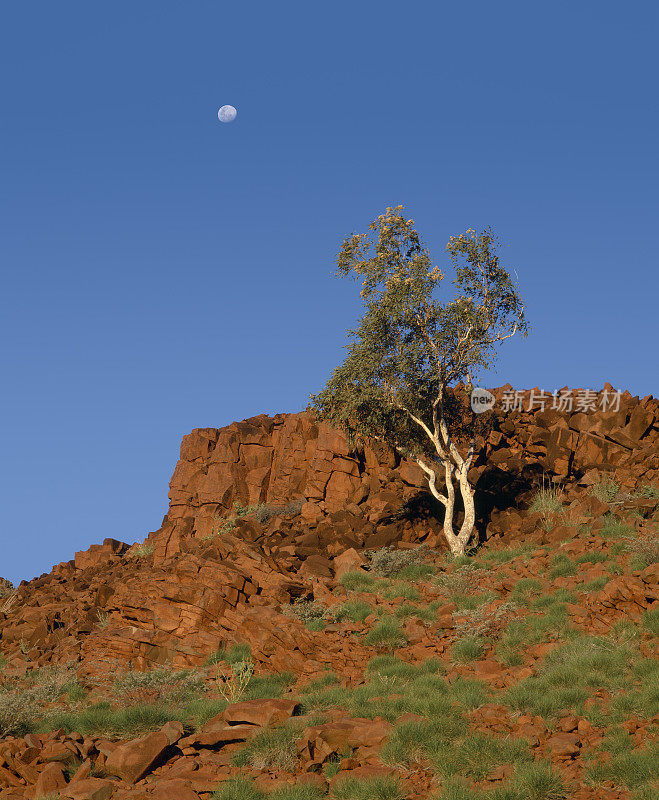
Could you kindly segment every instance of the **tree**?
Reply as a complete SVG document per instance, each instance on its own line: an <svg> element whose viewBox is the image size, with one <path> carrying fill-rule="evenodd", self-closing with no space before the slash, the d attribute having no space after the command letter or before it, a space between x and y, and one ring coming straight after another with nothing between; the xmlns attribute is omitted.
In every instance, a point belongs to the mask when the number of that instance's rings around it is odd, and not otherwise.
<svg viewBox="0 0 659 800"><path fill-rule="evenodd" d="M458 418L451 414L452 391L459 383L471 394L475 377L493 364L498 344L516 334L527 335L528 329L517 287L499 260L497 240L489 228L478 232L471 229L447 242L447 250L455 270L453 299L440 300L438 295L444 274L433 264L412 220L403 216L404 206L388 209L368 226L369 233L348 235L337 257L337 276L351 276L360 282L364 312L357 329L348 331L347 357L319 393L311 396L311 406L319 419L347 430L351 436L383 442L397 450L403 457L415 460L425 474L430 492L444 507L443 533L453 554L463 555L475 527L474 493L468 475L475 453L475 416L472 411L467 422L468 435L461 443L454 433ZM456 484L459 490L465 515L457 533L454 529L456 512Z"/></svg>

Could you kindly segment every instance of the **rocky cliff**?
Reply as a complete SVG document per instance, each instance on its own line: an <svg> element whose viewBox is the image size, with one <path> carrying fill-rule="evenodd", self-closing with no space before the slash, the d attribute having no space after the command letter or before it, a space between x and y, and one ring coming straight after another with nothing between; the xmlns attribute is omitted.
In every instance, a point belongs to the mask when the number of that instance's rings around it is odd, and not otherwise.
<svg viewBox="0 0 659 800"><path fill-rule="evenodd" d="M420 468L379 447L352 448L339 432L315 423L307 413L256 417L218 429L198 429L184 437L170 486L170 505L161 527L149 535L141 549L108 539L18 589L11 614L0 614L0 645L17 669L25 662L25 648L39 664L80 658L95 670L99 663L129 663L143 667L152 662L173 661L174 665L198 664L223 643L249 639L256 658L276 669L278 660L310 672L319 666L317 636L287 631L291 624L277 612L281 604L307 592L323 593L334 579L337 557L346 552L397 544L404 547L423 542L442 548L440 511L429 502ZM536 407L529 411L531 392L520 393L522 411L504 411L501 407L509 386L494 391L497 400L492 427L470 474L478 488L479 532L482 540L499 537L543 543L562 534L544 532L536 515L523 513L541 482L560 484L569 500L576 502L588 494L588 488L607 476L632 493L642 485L659 483L659 402L651 396L640 399L624 392L617 410L562 411ZM234 503L268 509L232 520ZM324 661L331 664L331 647L322 646ZM637 498L630 502L641 505L654 502Z"/></svg>
<svg viewBox="0 0 659 800"><path fill-rule="evenodd" d="M218 429L197 429L184 438L170 486L170 506L160 528L134 546L109 538L15 589L0 580L0 722L16 734L0 739L0 800L56 796L80 800L209 800L219 781L227 789L212 797L234 798L232 780L246 775L265 789L309 783L311 797L321 797L341 779L392 778L403 782L398 798L436 798L437 771L426 759L402 771L380 758L382 748L396 734L394 724L428 725L421 702L428 691L453 695L463 728L493 762L476 780L475 792L497 790L510 778L519 789L514 799L536 795L531 772L524 779L524 758L551 764L567 788L550 796L578 800L631 800L631 793L614 780L594 783L587 772L624 727L628 748L644 762L646 741L659 720L649 687L657 605L657 507L659 503L659 402L623 394L613 408L601 409L611 386L572 407L538 403L539 390L512 395L508 386L494 391L497 402L470 476L477 486L479 550L463 565L444 559L440 509L429 499L420 470L384 448L351 446L341 434L315 422L307 413L256 417ZM217 705L219 678L207 659L233 646L248 647L261 685L247 702L231 704L211 718L193 721L177 706L133 713L130 698L116 696L115 677L162 665L165 686L174 669L193 666L210 708ZM595 650L568 678L585 685L548 706L553 684L542 684L553 648L572 646L562 637L568 629ZM300 731L284 762L233 761L264 728L290 719ZM423 552L427 567L408 581L382 577L367 556L387 546L404 558ZM33 721L15 722L38 681L48 684L47 705L36 717L64 708L67 715L48 733L31 733ZM345 693L318 702L326 721L300 715L300 700L315 709L310 679L327 678L332 670ZM519 768L495 759L500 738L527 743ZM321 627L307 624L294 603L303 598L326 616ZM539 488L554 488L561 502L548 509L536 505ZM85 701L66 700L66 687L72 674ZM622 698L617 717L608 715L615 681ZM372 672L373 656L396 650L379 662L384 671ZM120 713L128 702L127 720L112 717L111 702ZM650 788L653 772L646 770L639 779ZM606 676L596 670L602 659L610 661ZM417 669L424 690L411 689ZM543 702L531 696L535 679ZM367 693L350 699L354 687ZM479 650L460 655L466 644Z"/></svg>

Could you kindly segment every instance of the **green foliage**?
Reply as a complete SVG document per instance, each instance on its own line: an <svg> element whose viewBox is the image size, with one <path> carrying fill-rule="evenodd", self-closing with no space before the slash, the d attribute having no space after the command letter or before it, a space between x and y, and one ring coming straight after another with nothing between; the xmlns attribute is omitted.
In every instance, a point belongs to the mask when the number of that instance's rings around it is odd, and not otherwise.
<svg viewBox="0 0 659 800"><path fill-rule="evenodd" d="M486 649L487 641L482 637L468 636L458 640L453 647L451 653L453 659L460 662L465 663L473 661L482 657Z"/></svg>
<svg viewBox="0 0 659 800"><path fill-rule="evenodd" d="M224 782L220 786L211 796L211 800L266 800L266 796L262 791L258 789L253 780L246 778L240 777L236 779L231 779Z"/></svg>
<svg viewBox="0 0 659 800"><path fill-rule="evenodd" d="M517 332L526 335L527 329L522 302L507 270L500 264L495 235L488 229L478 233L472 230L451 239L446 247L455 270L453 299L444 301L438 297L443 274L433 264L412 220L403 217L403 207L390 208L370 224L367 234L354 233L345 239L337 258L338 274L360 280L364 310L357 328L349 332L346 361L338 366L322 391L310 398L318 418L360 437L377 438L405 453L428 459L431 463L438 458L458 464L460 460L437 446L441 436L446 445L445 424L456 432L461 416L457 411L454 394L446 389L464 380L469 385L478 374L492 365L499 342ZM472 416L473 425L484 423ZM468 400L465 393L457 401Z"/></svg>
<svg viewBox="0 0 659 800"><path fill-rule="evenodd" d="M248 644L238 643L231 645L229 649L223 648L219 649L210 654L206 661L206 665L216 665L222 662L225 662L232 665L250 660L251 658L251 649Z"/></svg>
<svg viewBox="0 0 659 800"><path fill-rule="evenodd" d="M83 734L124 735L135 735L157 729L169 721L186 721L186 715L183 710L174 708L162 702L136 705L125 708L113 709L107 701L102 701L78 712L62 711L54 712L45 716L38 727L42 730L51 730L61 728L68 732L75 731Z"/></svg>
<svg viewBox="0 0 659 800"><path fill-rule="evenodd" d="M549 488L543 486L536 494L529 509L532 512L540 513L545 515L550 514L556 514L561 512L563 508L563 496L559 489Z"/></svg>
<svg viewBox="0 0 659 800"><path fill-rule="evenodd" d="M427 622L432 622L436 620L437 616L435 611L429 606L422 606L407 602L397 608L394 612L394 616L398 619L417 618Z"/></svg>
<svg viewBox="0 0 659 800"><path fill-rule="evenodd" d="M0 738L11 735L18 736L24 735L34 730L38 719L42 712L42 708L46 698L43 690L39 687L0 689Z"/></svg>
<svg viewBox="0 0 659 800"><path fill-rule="evenodd" d="M129 670L115 680L114 685L114 691L116 695L124 704L131 705L168 701L175 703L186 702L200 695L205 688L203 679L193 670L176 671L166 668L159 668L147 671L142 671Z"/></svg>
<svg viewBox="0 0 659 800"><path fill-rule="evenodd" d="M397 779L385 777L378 777L370 779L362 779L348 778L339 781L335 784L331 793L332 800L405 800L407 795Z"/></svg>
<svg viewBox="0 0 659 800"><path fill-rule="evenodd" d="M609 478L606 478L598 483L593 485L591 489L593 495L602 502L608 503L614 500L618 495L620 488L619 484L617 484Z"/></svg>
<svg viewBox="0 0 659 800"><path fill-rule="evenodd" d="M255 676L252 676L242 697L243 700L249 700L273 698L281 697L295 680L295 676L291 673L287 672Z"/></svg>
<svg viewBox="0 0 659 800"><path fill-rule="evenodd" d="M606 514L603 518L604 524L600 532L601 536L606 539L619 539L634 533L633 529L614 515L610 514Z"/></svg>
<svg viewBox="0 0 659 800"><path fill-rule="evenodd" d="M0 578L0 599L3 599L11 595L14 591L14 587L11 581L4 578Z"/></svg>
<svg viewBox="0 0 659 800"><path fill-rule="evenodd" d="M341 687L331 673L301 689L300 693L305 710L323 710L335 707L345 708L348 715L371 718L380 716L394 723L407 712L435 719L460 716L459 707L473 708L487 701L489 689L479 680L459 679L450 684L444 679L442 663L437 659L430 659L417 665L409 664L394 656L382 654L372 659L366 669L366 683L352 690Z"/></svg>
<svg viewBox="0 0 659 800"><path fill-rule="evenodd" d="M394 599L401 598L412 601L416 601L421 600L421 596L419 592L416 588L405 581L400 580L396 581L383 581L382 586L381 595L386 599Z"/></svg>
<svg viewBox="0 0 659 800"><path fill-rule="evenodd" d="M374 611L373 607L361 600L351 600L339 605L331 607L330 612L333 618L337 623L347 619L353 622L359 622L363 623L366 618Z"/></svg>
<svg viewBox="0 0 659 800"><path fill-rule="evenodd" d="M620 641L613 635L609 637L575 636L573 640L549 652L542 667L537 674L522 681L510 688L505 695L505 700L513 709L524 712L528 711L547 717L553 716L563 709L583 714L585 700L598 688L620 691L628 687L631 677L630 667L635 650L628 642Z"/></svg>
<svg viewBox="0 0 659 800"><path fill-rule="evenodd" d="M659 487L648 484L643 484L637 493L637 496L643 498L655 499L659 499Z"/></svg>
<svg viewBox="0 0 659 800"><path fill-rule="evenodd" d="M296 729L291 725L286 725L279 727L263 728L234 757L235 766L250 766L258 770L273 769L290 770L294 768L297 758L297 751L295 745Z"/></svg>
<svg viewBox="0 0 659 800"><path fill-rule="evenodd" d="M313 626L316 630L320 626L324 627L324 623L328 620L330 614L327 608L320 603L302 598L297 598L293 604L283 607L282 610L285 615L295 617L308 626Z"/></svg>
<svg viewBox="0 0 659 800"><path fill-rule="evenodd" d="M655 636L659 636L659 608L653 608L644 612L642 619L642 626Z"/></svg>
<svg viewBox="0 0 659 800"><path fill-rule="evenodd" d="M537 579L531 578L522 578L515 584L511 592L510 598L513 602L526 605L532 596L536 596L542 589L542 582Z"/></svg>
<svg viewBox="0 0 659 800"><path fill-rule="evenodd" d="M351 570L343 575L340 580L341 585L347 589L352 591L371 592L376 591L376 582L375 578L367 573L360 570Z"/></svg>
<svg viewBox="0 0 659 800"><path fill-rule="evenodd" d="M568 789L562 777L547 762L531 762L527 764L517 766L511 784L514 800L565 800L568 796Z"/></svg>
<svg viewBox="0 0 659 800"><path fill-rule="evenodd" d="M505 764L530 761L532 757L528 744L522 740L511 738L501 738L482 733L473 733L460 737L455 747L437 748L432 757L433 765L442 776L458 775L480 781L496 768Z"/></svg>
<svg viewBox="0 0 659 800"><path fill-rule="evenodd" d="M486 734L469 732L456 710L441 717L426 721L402 723L398 725L383 751L383 758L391 763L409 767L419 761L429 760L437 772L445 778L456 776L481 780L495 768L504 764L530 761L532 757L528 744L521 740L510 738L501 738Z"/></svg>
<svg viewBox="0 0 659 800"><path fill-rule="evenodd" d="M490 692L489 687L482 681L478 679L459 677L450 684L448 691L452 700L458 704L468 709L474 709L484 704L488 701Z"/></svg>
<svg viewBox="0 0 659 800"><path fill-rule="evenodd" d="M407 641L406 637L400 626L399 622L393 617L383 617L366 636L364 640L366 644L378 647L388 647L392 648L404 645Z"/></svg>
<svg viewBox="0 0 659 800"><path fill-rule="evenodd" d="M126 557L131 558L143 558L153 554L154 550L154 546L150 544L144 543L139 544L135 544L126 552Z"/></svg>
<svg viewBox="0 0 659 800"><path fill-rule="evenodd" d="M602 552L597 552L593 553L586 553L579 556L575 559L575 564L594 563L602 563L608 561L608 555Z"/></svg>
<svg viewBox="0 0 659 800"><path fill-rule="evenodd" d="M659 745L651 744L646 747L632 750L626 749L622 752L611 748L611 758L608 762L599 761L588 769L587 776L592 782L612 781L617 785L632 789L650 788L659 778Z"/></svg>
<svg viewBox="0 0 659 800"><path fill-rule="evenodd" d="M487 791L475 789L463 779L453 778L444 781L442 790L439 795L434 796L432 800L565 800L568 796L568 790L561 776L553 770L550 764L543 762L522 761L516 764L512 779L508 782L504 783L503 787Z"/></svg>
<svg viewBox="0 0 659 800"><path fill-rule="evenodd" d="M591 592L592 591L600 591L607 584L609 580L606 576L602 576L591 581L578 587L579 591Z"/></svg>
<svg viewBox="0 0 659 800"><path fill-rule="evenodd" d="M576 574L576 565L570 558L563 554L558 554L551 560L551 568L549 574L550 578L554 579L558 577L568 577Z"/></svg>
<svg viewBox="0 0 659 800"><path fill-rule="evenodd" d="M402 575L406 577L424 577L430 575L435 570L427 561L429 554L428 547L424 545L409 549L400 549L389 546L367 553L373 573L384 577L397 577Z"/></svg>

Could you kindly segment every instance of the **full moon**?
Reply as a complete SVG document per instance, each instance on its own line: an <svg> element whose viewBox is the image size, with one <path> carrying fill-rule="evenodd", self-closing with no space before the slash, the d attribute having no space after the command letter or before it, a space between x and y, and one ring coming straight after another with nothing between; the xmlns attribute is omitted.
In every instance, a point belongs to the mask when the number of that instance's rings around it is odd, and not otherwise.
<svg viewBox="0 0 659 800"><path fill-rule="evenodd" d="M223 105L218 112L218 118L221 122L226 123L232 122L236 118L237 112L235 108L231 105Z"/></svg>

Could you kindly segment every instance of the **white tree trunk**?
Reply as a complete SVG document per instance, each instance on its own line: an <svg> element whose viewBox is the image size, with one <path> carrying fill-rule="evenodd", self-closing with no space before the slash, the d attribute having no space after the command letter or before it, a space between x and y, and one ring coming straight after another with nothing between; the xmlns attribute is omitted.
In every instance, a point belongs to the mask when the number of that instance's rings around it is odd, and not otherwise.
<svg viewBox="0 0 659 800"><path fill-rule="evenodd" d="M468 463L464 462L461 469L457 472L457 477L464 508L464 518L458 533L454 533L454 522L455 504L454 469L449 460L444 461L446 488L446 498L441 498L445 506L445 512L443 532L452 554L457 557L464 555L472 536L475 524L474 492L470 487L467 475L468 469ZM439 495L433 480L430 488L433 495L439 499Z"/></svg>

